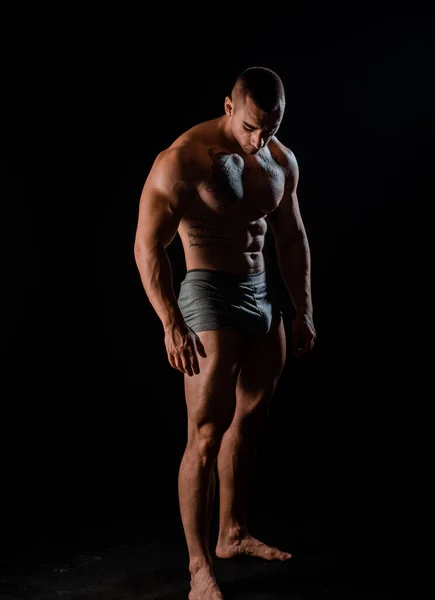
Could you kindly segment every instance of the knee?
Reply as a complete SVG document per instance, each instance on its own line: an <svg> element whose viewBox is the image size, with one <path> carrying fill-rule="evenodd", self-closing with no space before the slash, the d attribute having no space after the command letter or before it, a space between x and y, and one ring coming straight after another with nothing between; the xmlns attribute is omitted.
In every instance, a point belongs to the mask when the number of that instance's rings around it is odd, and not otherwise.
<svg viewBox="0 0 435 600"><path fill-rule="evenodd" d="M195 429L191 436L190 445L191 447L199 457L202 464L206 464L214 461L218 454L223 435L223 430L214 424L208 423L200 426Z"/></svg>
<svg viewBox="0 0 435 600"><path fill-rule="evenodd" d="M267 402L259 402L257 403L253 403L246 407L245 410L239 412L233 422L233 429L237 430L238 434L241 439L247 440L252 437L256 437L265 425L268 417L269 406Z"/></svg>

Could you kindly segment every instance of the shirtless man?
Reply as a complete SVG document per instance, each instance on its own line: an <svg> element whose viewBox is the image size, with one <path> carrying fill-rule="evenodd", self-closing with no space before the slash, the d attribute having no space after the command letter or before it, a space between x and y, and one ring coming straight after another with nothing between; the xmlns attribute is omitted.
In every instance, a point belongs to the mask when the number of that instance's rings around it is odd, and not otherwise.
<svg viewBox="0 0 435 600"><path fill-rule="evenodd" d="M300 356L312 350L315 338L312 314L309 247L297 200L298 167L295 155L276 138L285 108L285 94L281 79L275 72L263 67L250 67L239 76L224 103L225 114L192 127L157 155L141 193L135 244L135 259L146 294L162 323L169 365L183 373L188 422L187 443L180 467L178 484L180 509L189 555L190 587L189 600L219 600L223 598L213 572L213 562L209 544L210 522L216 482L215 466L219 482L219 533L215 553L220 559L245 554L268 560L288 560L291 554L265 544L249 535L244 516L244 498L253 464L256 441L286 359L286 335L263 250L268 224L273 233L280 274L295 308L292 330L293 356ZM178 232L182 242L187 270L177 299L172 284L172 272L166 249Z"/></svg>

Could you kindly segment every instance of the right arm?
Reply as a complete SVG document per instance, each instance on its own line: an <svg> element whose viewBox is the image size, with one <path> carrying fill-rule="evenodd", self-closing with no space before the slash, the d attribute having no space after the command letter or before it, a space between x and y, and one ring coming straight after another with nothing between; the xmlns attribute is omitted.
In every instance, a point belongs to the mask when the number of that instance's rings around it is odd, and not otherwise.
<svg viewBox="0 0 435 600"><path fill-rule="evenodd" d="M195 172L191 162L183 156L183 149L171 148L159 153L146 180L140 197L138 219L134 247L134 255L143 286L149 300L163 325L169 361L173 367L189 373L189 362L195 366L195 342L199 351L201 344L198 337L185 323L178 305L172 282L172 270L166 249L175 237L182 216L197 187ZM187 355L184 354L187 343Z"/></svg>
<svg viewBox="0 0 435 600"><path fill-rule="evenodd" d="M172 272L166 249L175 237L180 221L190 197L194 190L194 183L188 180L188 167L183 160L178 149L168 149L158 155L145 182L140 198L138 220L134 248L134 255L143 286L150 302L161 321L164 329L177 324L182 325L184 321L178 307L172 284Z"/></svg>

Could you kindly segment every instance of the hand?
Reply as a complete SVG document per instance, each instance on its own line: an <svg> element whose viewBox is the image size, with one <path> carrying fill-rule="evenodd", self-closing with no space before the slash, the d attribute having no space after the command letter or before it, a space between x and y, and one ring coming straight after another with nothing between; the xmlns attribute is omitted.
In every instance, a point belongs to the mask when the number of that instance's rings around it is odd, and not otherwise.
<svg viewBox="0 0 435 600"><path fill-rule="evenodd" d="M314 326L311 320L304 315L297 315L292 322L292 356L296 358L306 354L312 350L316 338L316 334Z"/></svg>
<svg viewBox="0 0 435 600"><path fill-rule="evenodd" d="M173 325L165 330L165 344L169 362L173 368L177 369L190 376L200 373L199 365L198 354L204 358L207 357L204 347L198 335L188 326Z"/></svg>

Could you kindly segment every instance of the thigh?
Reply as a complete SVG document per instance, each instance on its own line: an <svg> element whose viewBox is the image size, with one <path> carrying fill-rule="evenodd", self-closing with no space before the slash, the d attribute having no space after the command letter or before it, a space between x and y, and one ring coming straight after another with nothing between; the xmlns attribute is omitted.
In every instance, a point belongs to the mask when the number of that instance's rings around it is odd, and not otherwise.
<svg viewBox="0 0 435 600"><path fill-rule="evenodd" d="M274 313L268 333L264 335L252 335L247 340L246 349L240 369L236 388L237 410L236 414L238 418L257 412L262 408L266 411L284 367L286 358L286 335L282 317L280 313Z"/></svg>
<svg viewBox="0 0 435 600"><path fill-rule="evenodd" d="M205 425L211 424L219 430L223 431L230 425L235 409L235 401L236 384L243 356L243 333L233 330L209 330L196 332L205 347L206 358L199 356L199 362L200 372L192 377L184 375L184 384L189 430L191 432Z"/></svg>

